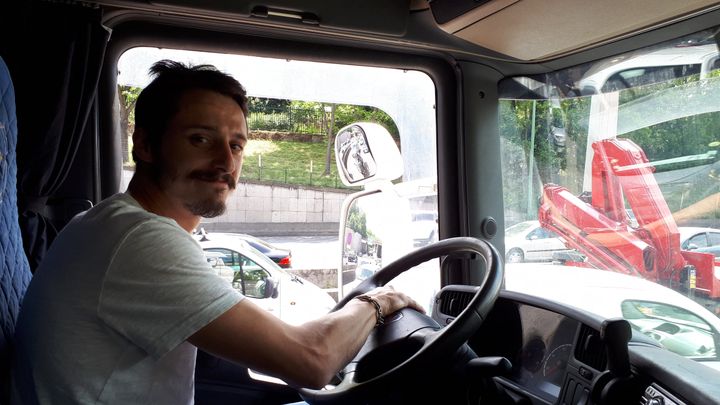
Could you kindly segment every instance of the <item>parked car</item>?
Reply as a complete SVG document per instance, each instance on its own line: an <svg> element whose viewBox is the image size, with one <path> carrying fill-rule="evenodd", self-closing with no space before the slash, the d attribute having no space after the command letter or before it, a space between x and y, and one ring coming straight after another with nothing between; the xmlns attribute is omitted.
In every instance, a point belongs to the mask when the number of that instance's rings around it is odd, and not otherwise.
<svg viewBox="0 0 720 405"><path fill-rule="evenodd" d="M680 234L681 249L686 250L695 250L716 247L720 250L720 229L703 227L678 227Z"/></svg>
<svg viewBox="0 0 720 405"><path fill-rule="evenodd" d="M225 235L240 238L272 260L282 268L291 268L292 260L292 250L279 248L266 241L251 235L239 233L212 233L215 235ZM205 230L201 230L201 235Z"/></svg>
<svg viewBox="0 0 720 405"><path fill-rule="evenodd" d="M262 239L246 234L228 234L241 238L256 249L261 252L275 262L282 268L291 268L292 262L292 250L279 248Z"/></svg>
<svg viewBox="0 0 720 405"><path fill-rule="evenodd" d="M559 252L567 252L572 250L567 248L564 241L555 233L541 227L539 221L533 220L518 223L506 229L505 236L506 261L510 263L529 261L553 261L553 255Z"/></svg>
<svg viewBox="0 0 720 405"><path fill-rule="evenodd" d="M288 323L297 325L327 313L335 306L335 301L324 291L310 282L298 276L289 273L241 238L233 234L213 234L195 235L205 252L206 257L221 276L226 278L239 291L256 304Z"/></svg>
<svg viewBox="0 0 720 405"><path fill-rule="evenodd" d="M554 265L514 264L506 268L506 290L523 293L560 302L606 318L621 317L627 320L634 330L655 340L667 349L680 355L700 361L713 368L720 370L720 362L717 357L720 340L720 318L702 306L685 296L661 285L638 277L596 269ZM574 288L566 288L569 282Z"/></svg>

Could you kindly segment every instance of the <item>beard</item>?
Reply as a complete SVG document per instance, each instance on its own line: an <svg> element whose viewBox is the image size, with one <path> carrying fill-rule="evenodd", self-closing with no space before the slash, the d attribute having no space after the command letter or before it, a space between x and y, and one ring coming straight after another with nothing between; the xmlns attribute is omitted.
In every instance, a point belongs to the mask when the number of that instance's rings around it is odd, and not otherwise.
<svg viewBox="0 0 720 405"><path fill-rule="evenodd" d="M213 218L224 214L226 210L226 197L221 196L219 192L214 192L209 196L205 193L200 193L188 191L184 197L182 204L187 209L194 215L200 216L204 218ZM149 164L151 176L160 189L166 190L179 181L181 175L168 163L160 160L161 164ZM186 179L201 182L213 182L223 180L228 186L228 190L231 191L235 189L237 185L237 181L231 174L225 173L215 170L195 170L186 175Z"/></svg>
<svg viewBox="0 0 720 405"><path fill-rule="evenodd" d="M192 214L207 218L213 218L224 214L226 210L226 202L224 197L212 196L214 197L203 198L197 197L192 200L183 202L185 206ZM200 181L204 181L213 182L221 180L228 184L228 190L231 191L235 189L237 184L232 175L216 171L208 170L197 170L189 173L188 178Z"/></svg>
<svg viewBox="0 0 720 405"><path fill-rule="evenodd" d="M214 218L225 213L226 209L225 201L208 198L204 200L190 201L184 203L184 205L192 214L206 218Z"/></svg>

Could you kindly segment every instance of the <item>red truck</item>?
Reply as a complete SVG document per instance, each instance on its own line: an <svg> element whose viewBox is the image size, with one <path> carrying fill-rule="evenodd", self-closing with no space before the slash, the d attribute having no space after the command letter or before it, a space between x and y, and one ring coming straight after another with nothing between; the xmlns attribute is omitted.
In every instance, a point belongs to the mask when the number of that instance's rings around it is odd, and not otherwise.
<svg viewBox="0 0 720 405"><path fill-rule="evenodd" d="M553 184L545 184L538 214L542 226L561 235L569 248L574 248L584 256L581 260L569 260L566 264L588 266L636 275L656 282L688 295L715 313L720 315L720 280L715 275L715 258L713 254L681 250L680 235L676 223L654 176L655 167L649 162L643 150L631 140L618 138L595 141L592 145L594 153L592 163L592 191L589 198L582 198L574 195L564 187ZM626 208L625 200L631 209L638 224L631 224Z"/></svg>

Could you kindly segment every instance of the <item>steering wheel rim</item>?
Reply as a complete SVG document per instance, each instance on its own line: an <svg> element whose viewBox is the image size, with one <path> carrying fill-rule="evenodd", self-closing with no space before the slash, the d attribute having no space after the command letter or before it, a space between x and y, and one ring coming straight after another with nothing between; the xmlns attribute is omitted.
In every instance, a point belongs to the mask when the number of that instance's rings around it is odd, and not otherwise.
<svg viewBox="0 0 720 405"><path fill-rule="evenodd" d="M403 361L390 369L364 381L356 381L355 376L355 365L360 364L362 351L355 357L346 368L345 378L335 388L327 390L318 390L303 388L299 390L302 398L313 404L332 403L350 403L349 398L355 396L364 397L408 371L415 365L429 358L442 358L436 356L449 356L456 352L479 328L493 305L501 289L504 277L503 264L496 249L489 243L479 239L470 237L457 237L442 240L411 252L391 263L361 283L339 302L331 312L340 309L352 299L377 287L383 286L404 272L428 260L452 254L466 253L477 254L485 260L486 270L483 280L474 296L465 309L447 326L433 332L425 333L418 338L423 342L420 349ZM376 328L369 337L369 342L378 329ZM392 321L381 327L392 327ZM410 338L415 331L404 337ZM374 350L381 345L370 349ZM412 310L406 309L399 312Z"/></svg>

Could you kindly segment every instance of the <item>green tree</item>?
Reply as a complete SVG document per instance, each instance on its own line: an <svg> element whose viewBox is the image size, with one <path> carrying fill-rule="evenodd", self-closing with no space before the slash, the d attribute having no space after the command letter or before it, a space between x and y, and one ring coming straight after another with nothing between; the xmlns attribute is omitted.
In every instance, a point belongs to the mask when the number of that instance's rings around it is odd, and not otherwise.
<svg viewBox="0 0 720 405"><path fill-rule="evenodd" d="M254 97L248 97L248 107L251 112L256 113L264 113L268 114L277 113L288 113L290 109L291 104L290 100L270 98Z"/></svg>
<svg viewBox="0 0 720 405"><path fill-rule="evenodd" d="M366 215L357 205L353 205L350 209L347 223L347 227L356 232L360 234L363 238L367 240L368 236Z"/></svg>
<svg viewBox="0 0 720 405"><path fill-rule="evenodd" d="M133 164L130 149L130 141L135 125L135 106L138 97L142 89L138 87L118 85L117 92L119 96L120 118L120 123L123 134L121 141L123 150L123 163Z"/></svg>

